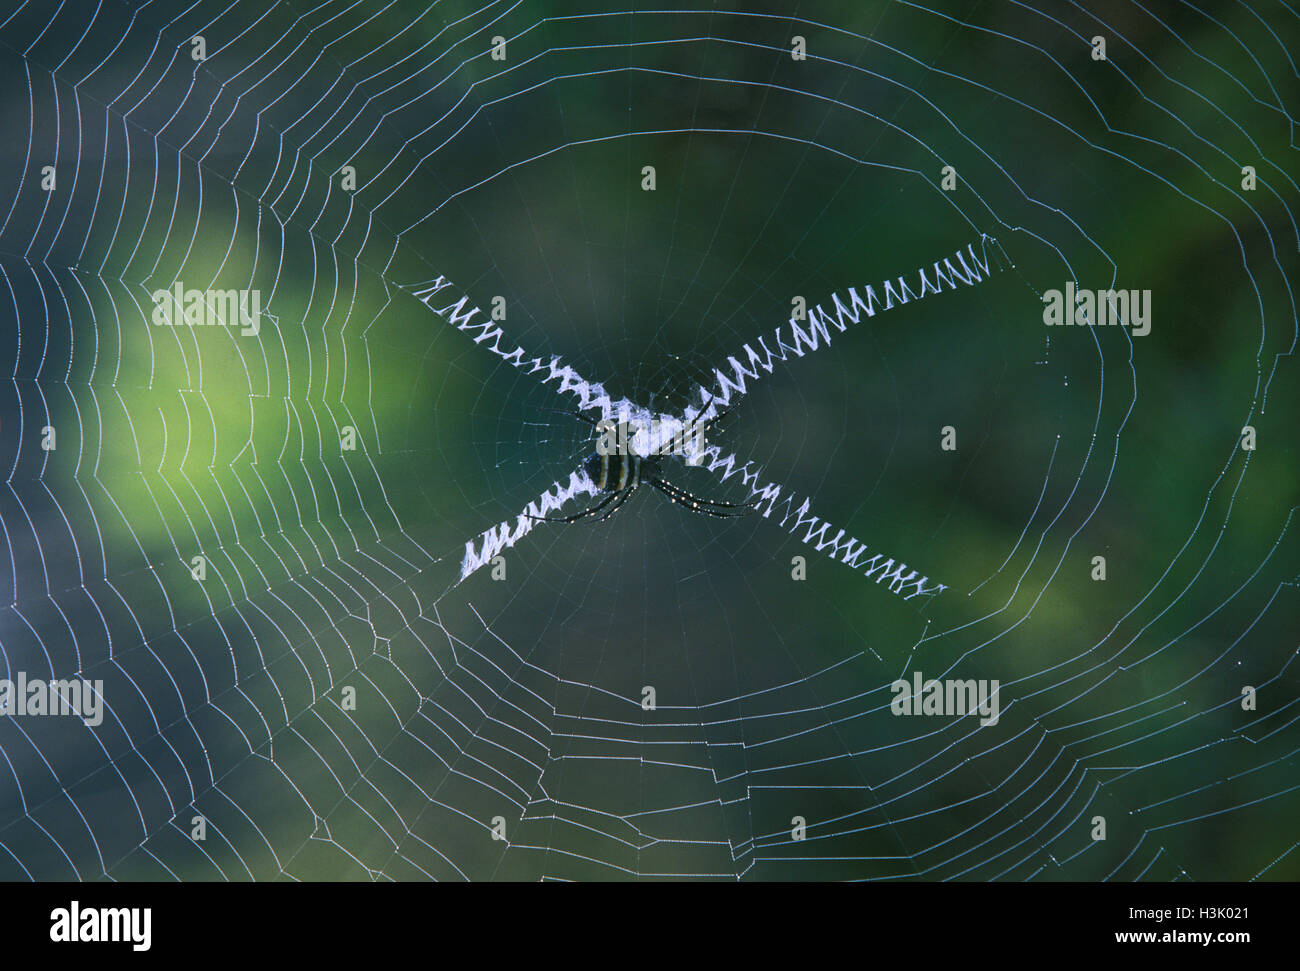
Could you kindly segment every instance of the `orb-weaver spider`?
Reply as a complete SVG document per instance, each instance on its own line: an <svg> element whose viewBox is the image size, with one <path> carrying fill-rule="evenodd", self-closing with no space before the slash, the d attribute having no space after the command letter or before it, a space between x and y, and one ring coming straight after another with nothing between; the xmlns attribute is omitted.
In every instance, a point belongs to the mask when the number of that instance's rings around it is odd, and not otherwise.
<svg viewBox="0 0 1300 971"><path fill-rule="evenodd" d="M673 502L697 512L718 518L731 518L753 512L758 498L742 503L734 503L698 497L663 478L663 455L642 456L627 449L599 449L583 463L583 469L604 496L587 509L569 516L557 517L536 516L526 513L530 518L546 522L572 523L589 516L597 516L597 522L611 517L643 483L651 485ZM704 432L728 413L723 411L706 422L691 421L679 434L679 441ZM568 413L604 433L609 426L580 412Z"/></svg>

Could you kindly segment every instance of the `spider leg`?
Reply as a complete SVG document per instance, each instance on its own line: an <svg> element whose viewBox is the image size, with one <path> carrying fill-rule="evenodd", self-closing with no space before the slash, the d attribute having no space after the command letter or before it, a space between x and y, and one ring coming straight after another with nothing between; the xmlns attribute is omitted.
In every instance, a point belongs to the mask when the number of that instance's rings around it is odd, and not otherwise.
<svg viewBox="0 0 1300 971"><path fill-rule="evenodd" d="M716 413L713 417L703 424L703 431L707 431L714 425L724 420L731 412L732 408L728 406ZM704 404L704 408L707 409L708 405L713 399L713 395L710 390L709 397Z"/></svg>
<svg viewBox="0 0 1300 971"><path fill-rule="evenodd" d="M729 409L722 411L707 421L701 422L699 415L705 412L714 399L712 391L708 391L707 396L703 401L699 412L696 417L685 425L682 433L683 437L689 437L698 425L702 431L707 431L711 426L721 420L728 413Z"/></svg>
<svg viewBox="0 0 1300 971"><path fill-rule="evenodd" d="M729 407L717 413L713 417L703 424L703 430L707 432L710 429L716 424L724 420L730 414L731 408Z"/></svg>
<svg viewBox="0 0 1300 971"><path fill-rule="evenodd" d="M736 518L744 513L721 511L707 506L692 502L664 489L659 490L672 502L692 511L716 518Z"/></svg>
<svg viewBox="0 0 1300 971"><path fill-rule="evenodd" d="M702 437L706 433L715 425L724 420L731 411L730 407L725 408L706 421L702 421L700 417L713 401L714 397L712 391L708 391L707 395L702 404L699 414L689 422L684 423L682 430L678 433L682 440L698 436Z"/></svg>
<svg viewBox="0 0 1300 971"><path fill-rule="evenodd" d="M721 505L709 500L699 498L668 484L662 479L653 478L644 480L660 491L672 501L694 511L718 518L735 518L755 511L750 503Z"/></svg>
<svg viewBox="0 0 1300 971"><path fill-rule="evenodd" d="M576 418L596 428L600 420L595 419L579 410L573 411L566 411L558 409L546 407L539 407L538 410L546 411L564 415Z"/></svg>
<svg viewBox="0 0 1300 971"><path fill-rule="evenodd" d="M634 486L613 494L617 496L612 506L605 512L594 520L594 522L600 522L609 518L623 505L635 490Z"/></svg>
<svg viewBox="0 0 1300 971"><path fill-rule="evenodd" d="M551 517L535 516L525 511L524 515L532 519L545 522L564 523L573 523L587 516L595 515L617 498L619 494L614 491L587 509L575 514L563 517Z"/></svg>
<svg viewBox="0 0 1300 971"><path fill-rule="evenodd" d="M694 502L721 510L743 509L747 511L761 502L762 496L757 496L744 502L738 503L695 496L682 487L662 479L656 481L665 489L690 502Z"/></svg>

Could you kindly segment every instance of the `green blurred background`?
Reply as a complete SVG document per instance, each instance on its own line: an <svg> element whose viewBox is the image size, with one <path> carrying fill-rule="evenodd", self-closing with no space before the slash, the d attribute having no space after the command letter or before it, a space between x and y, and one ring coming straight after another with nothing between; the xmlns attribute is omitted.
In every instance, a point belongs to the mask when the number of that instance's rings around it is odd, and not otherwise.
<svg viewBox="0 0 1300 971"><path fill-rule="evenodd" d="M1147 13L1139 7L830 3L631 13L531 2L487 6L402 4L328 21L280 4L245 21L194 8L176 22L95 20L40 33L50 14L31 10L0 30L10 60L39 38L4 102L16 203L0 235L18 338L1 433L14 473L3 507L15 600L0 623L9 668L104 678L116 716L97 736L42 724L38 755L1 724L20 786L0 791L0 840L36 878L78 876L366 879L704 876L791 879L1271 879L1296 877L1296 481L1295 19L1278 10ZM991 280L883 313L761 380L712 437L856 537L949 586L939 597L907 601L815 553L763 517L717 522L641 494L607 524L540 527L508 554L504 583L484 571L447 593L466 541L516 515L591 450L590 434L551 390L494 357L410 295L440 275L481 308L504 296L509 345L560 358L616 395L674 410L732 354L783 324L792 306L926 268L987 234L1008 258ZM148 293L179 280L194 288L258 287L268 311L260 335L150 327ZM1067 282L1153 291L1152 334L1042 326L1040 294ZM890 716L889 682L911 671L1002 683L1000 723ZM742 499L738 486L683 468L673 480L703 495ZM223 834L199 847L184 822L197 813ZM38 162L58 157L58 190L41 192ZM202 30L212 54L196 67L185 41ZM57 451L40 451L38 426L58 429ZM1259 688L1258 710L1241 710L1242 686ZM808 580L791 580L792 556L808 557ZM208 558L208 580L190 578L192 556Z"/></svg>

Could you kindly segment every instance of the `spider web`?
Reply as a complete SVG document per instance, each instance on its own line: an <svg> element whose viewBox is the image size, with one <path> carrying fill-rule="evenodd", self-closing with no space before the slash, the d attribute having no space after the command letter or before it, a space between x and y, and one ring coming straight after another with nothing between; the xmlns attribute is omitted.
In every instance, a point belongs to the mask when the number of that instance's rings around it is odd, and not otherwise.
<svg viewBox="0 0 1300 971"><path fill-rule="evenodd" d="M1297 16L1287 5L803 4L792 10L616 9L537 3L103 3L18 5L0 16L11 202L0 224L0 301L16 332L4 409L0 646L7 677L102 680L104 719L0 718L0 875L7 879L603 879L642 876L805 879L1273 879L1297 875L1297 726L1294 384ZM527 518L589 506L592 429L573 415L680 422L722 413L698 462L664 459L669 481L701 497L759 503L755 515L713 520L642 489L608 522L561 525ZM1042 326L1043 294L1065 284L1153 290L1153 328ZM998 681L999 718L894 716L892 682L915 675ZM155 326L151 293L182 288L260 292L260 328Z"/></svg>

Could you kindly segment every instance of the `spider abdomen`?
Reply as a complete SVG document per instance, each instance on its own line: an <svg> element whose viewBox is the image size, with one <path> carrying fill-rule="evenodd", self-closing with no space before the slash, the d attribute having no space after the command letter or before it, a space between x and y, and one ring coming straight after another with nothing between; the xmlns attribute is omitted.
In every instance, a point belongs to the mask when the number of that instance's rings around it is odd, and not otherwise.
<svg viewBox="0 0 1300 971"><path fill-rule="evenodd" d="M587 471L599 491L606 492L616 492L638 487L641 483L643 458L633 453L608 452L591 456L587 463Z"/></svg>
<svg viewBox="0 0 1300 971"><path fill-rule="evenodd" d="M596 453L589 456L581 467L600 496L589 508L571 515L551 517L526 514L531 518L547 522L572 523L590 517L597 522L606 520L621 507L642 484L649 484L674 503L703 514L719 518L729 518L754 511L758 499L737 503L701 498L663 478L663 461L661 455L642 456L629 451L609 449L598 445Z"/></svg>

